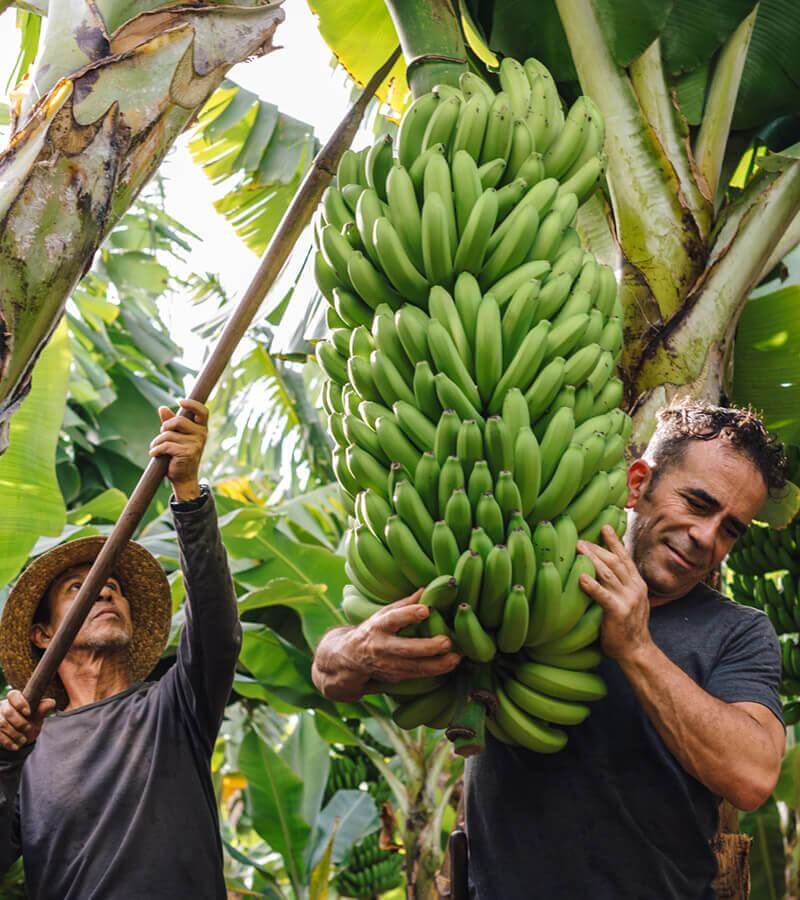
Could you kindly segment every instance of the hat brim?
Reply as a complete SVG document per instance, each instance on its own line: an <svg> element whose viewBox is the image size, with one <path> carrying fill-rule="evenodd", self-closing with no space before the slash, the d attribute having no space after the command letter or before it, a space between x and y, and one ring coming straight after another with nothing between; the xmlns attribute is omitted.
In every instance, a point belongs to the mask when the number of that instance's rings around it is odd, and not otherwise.
<svg viewBox="0 0 800 900"><path fill-rule="evenodd" d="M22 690L35 669L38 659L30 638L31 627L37 610L53 580L69 568L94 561L107 538L100 536L93 536L67 542L41 555L22 573L9 594L0 619L0 660L6 679L12 687ZM114 567L114 573L130 606L133 628L132 638L128 648L129 670L134 681L142 680L152 671L162 654L169 636L172 611L170 586L161 565L142 545L130 541L121 553ZM59 678L55 678L46 695L55 698L60 708L66 705L67 697Z"/></svg>

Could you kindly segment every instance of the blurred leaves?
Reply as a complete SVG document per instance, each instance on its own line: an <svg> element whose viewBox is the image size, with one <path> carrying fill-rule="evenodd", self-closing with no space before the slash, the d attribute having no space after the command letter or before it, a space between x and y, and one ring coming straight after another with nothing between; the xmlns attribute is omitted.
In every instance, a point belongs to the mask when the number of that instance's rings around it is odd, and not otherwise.
<svg viewBox="0 0 800 900"><path fill-rule="evenodd" d="M192 155L214 184L225 184L225 195L215 202L215 207L233 226L248 246L258 254L263 252L318 150L318 142L313 133L313 127L281 113L277 107L226 79L200 113L197 135L190 144Z"/></svg>

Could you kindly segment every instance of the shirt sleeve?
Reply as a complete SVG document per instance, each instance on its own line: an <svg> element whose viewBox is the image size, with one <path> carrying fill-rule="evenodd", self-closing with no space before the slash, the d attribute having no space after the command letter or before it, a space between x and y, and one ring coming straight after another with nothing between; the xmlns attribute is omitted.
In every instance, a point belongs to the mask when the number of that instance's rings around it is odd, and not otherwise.
<svg viewBox="0 0 800 900"><path fill-rule="evenodd" d="M215 504L208 487L204 485L202 496L196 500L183 503L171 502L171 510L176 529L186 594L184 626L179 643L176 664L165 677L174 680L178 700L204 749L210 755L223 718L225 706L230 694L241 641L241 630L235 593L225 550L218 527Z"/></svg>
<svg viewBox="0 0 800 900"><path fill-rule="evenodd" d="M18 792L24 761L33 749L33 745L18 751L11 751L0 749L0 874L5 873L19 857L21 852Z"/></svg>
<svg viewBox="0 0 800 900"><path fill-rule="evenodd" d="M735 630L725 643L704 687L707 692L728 703L743 702L757 702L767 707L783 722L780 695L781 673L781 655L779 641L767 616L759 611L753 611L741 627Z"/></svg>

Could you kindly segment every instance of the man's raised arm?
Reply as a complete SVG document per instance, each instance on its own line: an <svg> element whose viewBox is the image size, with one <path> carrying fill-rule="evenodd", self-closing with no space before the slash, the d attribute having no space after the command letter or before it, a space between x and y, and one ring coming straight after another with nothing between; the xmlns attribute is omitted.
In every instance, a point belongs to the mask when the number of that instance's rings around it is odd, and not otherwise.
<svg viewBox="0 0 800 900"><path fill-rule="evenodd" d="M218 527L215 505L209 489L198 482L199 465L207 435L208 409L197 401L181 400L181 405L192 410L195 419L175 416L163 407L159 410L162 420L162 431L151 444L151 455L169 454L171 458L167 476L172 483L174 492L171 510L177 534L186 595L185 613L186 621L179 645L176 668L184 704L198 721L202 730L201 739L210 752L219 729L230 692L241 642L241 630L235 593L225 550Z"/></svg>

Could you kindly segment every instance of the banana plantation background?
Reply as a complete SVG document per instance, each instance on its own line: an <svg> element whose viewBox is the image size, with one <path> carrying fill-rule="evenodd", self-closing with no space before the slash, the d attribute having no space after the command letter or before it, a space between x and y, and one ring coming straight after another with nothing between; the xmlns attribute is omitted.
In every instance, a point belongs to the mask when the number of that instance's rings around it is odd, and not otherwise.
<svg viewBox="0 0 800 900"><path fill-rule="evenodd" d="M229 70L244 58L295 52L280 36L300 5L210 1L185 6L149 0L0 0L0 32L13 35L19 53L1 114L5 152L0 158L0 446L0 599L28 560L60 542L109 531L142 472L159 407L185 394L194 374L167 324L177 307L198 323L192 345L210 349L237 297L227 294L213 246L203 246L204 271L188 273L185 261L199 246L193 223L167 214L172 183L157 168L178 142L215 187L217 212L251 252L253 270L321 145L317 128L279 110L267 82L257 93L238 84ZM789 445L800 445L800 122L800 19L791 0L544 0L526 5L510 0L311 0L309 22L330 49L333 75L360 89L401 42L403 53L372 104L355 146L392 134L411 95L470 69L495 84L500 58L536 56L553 72L565 103L589 93L606 118L606 175L577 220L583 244L617 271L625 310L625 348L620 368L634 425L631 453L647 439L657 407L676 393L755 406ZM312 344L325 335L324 302L313 282L310 235L303 236L211 402L212 425L202 473L214 488L245 628L239 671L214 760L231 897L432 897L447 834L457 818L462 763L435 732L397 730L383 696L343 705L323 700L309 679L313 649L328 627L346 622L340 608L345 577L341 543L348 519L333 474ZM796 576L800 575L800 504L795 490L743 539L723 578L734 598L766 608L783 641L789 749L774 798L739 822L752 836L752 897L798 896L800 759L794 745L800 681ZM174 617L168 658L182 626L183 587L163 487L137 534L171 574ZM25 896L20 870L0 882L2 897ZM465 62L425 64L428 53Z"/></svg>

